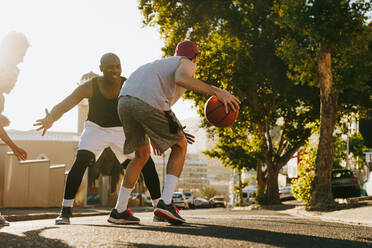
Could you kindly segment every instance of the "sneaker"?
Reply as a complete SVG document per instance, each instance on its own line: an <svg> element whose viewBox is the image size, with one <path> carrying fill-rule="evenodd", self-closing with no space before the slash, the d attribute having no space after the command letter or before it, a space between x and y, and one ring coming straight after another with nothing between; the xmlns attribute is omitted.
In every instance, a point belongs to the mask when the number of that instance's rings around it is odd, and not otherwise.
<svg viewBox="0 0 372 248"><path fill-rule="evenodd" d="M160 200L156 208L155 207L154 215L162 219L164 219L170 223L175 224L181 224L186 222L179 214L179 212L177 208L172 204L165 204L163 200Z"/></svg>
<svg viewBox="0 0 372 248"><path fill-rule="evenodd" d="M8 223L2 215L0 215L0 227L3 226L9 226L10 225L9 222Z"/></svg>
<svg viewBox="0 0 372 248"><path fill-rule="evenodd" d="M62 207L60 215L56 218L55 223L57 225L69 225L70 223L70 218L72 215L72 207Z"/></svg>
<svg viewBox="0 0 372 248"><path fill-rule="evenodd" d="M119 224L138 224L140 221L140 219L134 216L133 215L132 211L129 209L128 209L121 213L118 213L116 209L112 209L112 210L109 217L107 221L110 223Z"/></svg>

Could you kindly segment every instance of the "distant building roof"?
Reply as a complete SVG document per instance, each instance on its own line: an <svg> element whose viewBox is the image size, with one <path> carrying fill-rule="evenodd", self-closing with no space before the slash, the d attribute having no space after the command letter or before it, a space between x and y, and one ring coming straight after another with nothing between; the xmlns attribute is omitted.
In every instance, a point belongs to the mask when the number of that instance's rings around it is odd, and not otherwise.
<svg viewBox="0 0 372 248"><path fill-rule="evenodd" d="M8 135L14 140L27 140L48 141L74 141L79 142L80 140L80 136L78 133L72 132L57 132L49 131L43 136L42 136L40 131L32 130L27 131L11 130L7 130Z"/></svg>

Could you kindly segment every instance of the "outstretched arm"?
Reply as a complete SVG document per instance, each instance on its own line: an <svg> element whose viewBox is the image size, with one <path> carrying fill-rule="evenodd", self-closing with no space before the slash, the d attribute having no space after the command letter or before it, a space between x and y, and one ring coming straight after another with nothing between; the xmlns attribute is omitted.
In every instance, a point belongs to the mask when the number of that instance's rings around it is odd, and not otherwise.
<svg viewBox="0 0 372 248"><path fill-rule="evenodd" d="M92 85L91 81L79 86L68 96L62 101L53 107L50 112L45 108L45 117L36 121L33 125L38 127L36 131L43 130L41 135L44 135L47 130L52 126L54 122L60 118L63 114L67 112L75 106L82 100L85 98L88 98L92 96Z"/></svg>
<svg viewBox="0 0 372 248"><path fill-rule="evenodd" d="M10 138L7 134L2 125L0 125L0 139L8 145L14 153L15 156L20 160L25 160L27 159L27 155L26 151L25 151L16 145Z"/></svg>
<svg viewBox="0 0 372 248"><path fill-rule="evenodd" d="M0 115L0 126L5 127L10 125L10 122L7 117L1 114Z"/></svg>
<svg viewBox="0 0 372 248"><path fill-rule="evenodd" d="M205 83L200 80L194 78L193 76L195 72L196 68L195 64L189 60L182 58L179 63L178 67L175 74L175 83L187 89L197 92L209 95L215 95L225 106L225 110L227 114L228 110L229 105L235 112L239 107L240 101L234 96L227 91L218 88Z"/></svg>

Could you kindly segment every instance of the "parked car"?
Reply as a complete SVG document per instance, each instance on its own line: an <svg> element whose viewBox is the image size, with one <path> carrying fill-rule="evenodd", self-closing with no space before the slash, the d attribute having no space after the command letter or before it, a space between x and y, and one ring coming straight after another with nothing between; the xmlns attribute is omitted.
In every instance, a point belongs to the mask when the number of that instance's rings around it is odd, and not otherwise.
<svg viewBox="0 0 372 248"><path fill-rule="evenodd" d="M174 192L173 194L172 201L175 206L181 209L181 208L184 209L188 208L188 203L187 203L185 195L181 192Z"/></svg>
<svg viewBox="0 0 372 248"><path fill-rule="evenodd" d="M291 191L291 186L287 186L285 187L281 187L279 190L280 201L281 200L287 200L294 199L294 195L293 194Z"/></svg>
<svg viewBox="0 0 372 248"><path fill-rule="evenodd" d="M224 196L214 196L216 197L212 197L209 201L209 202L212 208L213 207L224 207L225 209L226 205L226 202Z"/></svg>
<svg viewBox="0 0 372 248"><path fill-rule="evenodd" d="M145 197L144 201L145 205L152 206L152 200L150 196L145 196Z"/></svg>
<svg viewBox="0 0 372 248"><path fill-rule="evenodd" d="M332 170L332 187L333 197L336 198L356 197L359 196L361 191L358 177L355 176L351 170L343 169Z"/></svg>
<svg viewBox="0 0 372 248"><path fill-rule="evenodd" d="M152 206L152 201L150 196L146 196L144 193L140 193L132 192L130 196L129 202L130 200L131 204L130 202L131 206L132 204L136 206L141 203L141 197L142 199L142 203L147 206Z"/></svg>
<svg viewBox="0 0 372 248"><path fill-rule="evenodd" d="M184 192L185 197L189 207L191 208L195 208L194 200L194 196L192 192Z"/></svg>
<svg viewBox="0 0 372 248"><path fill-rule="evenodd" d="M210 206L209 201L203 198L196 198L194 202L196 208L209 208Z"/></svg>

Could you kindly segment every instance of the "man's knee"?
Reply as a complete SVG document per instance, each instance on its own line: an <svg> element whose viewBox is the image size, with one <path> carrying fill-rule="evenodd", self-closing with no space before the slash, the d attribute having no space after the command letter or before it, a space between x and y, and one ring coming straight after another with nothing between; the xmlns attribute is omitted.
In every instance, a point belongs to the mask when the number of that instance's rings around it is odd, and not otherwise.
<svg viewBox="0 0 372 248"><path fill-rule="evenodd" d="M139 160L144 161L144 163L147 162L150 157L150 149L149 145L141 147L137 150L136 150L135 154L135 158Z"/></svg>
<svg viewBox="0 0 372 248"><path fill-rule="evenodd" d="M181 151L186 152L187 148L187 142L185 138L181 140L176 143L176 144L171 147L172 150L176 149Z"/></svg>
<svg viewBox="0 0 372 248"><path fill-rule="evenodd" d="M76 157L76 159L73 165L72 169L83 168L85 172L85 168L92 166L95 162L95 157L94 153L91 152L86 150L78 150Z"/></svg>

